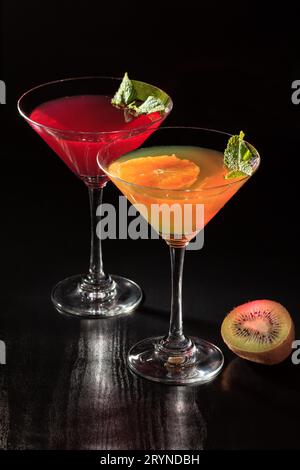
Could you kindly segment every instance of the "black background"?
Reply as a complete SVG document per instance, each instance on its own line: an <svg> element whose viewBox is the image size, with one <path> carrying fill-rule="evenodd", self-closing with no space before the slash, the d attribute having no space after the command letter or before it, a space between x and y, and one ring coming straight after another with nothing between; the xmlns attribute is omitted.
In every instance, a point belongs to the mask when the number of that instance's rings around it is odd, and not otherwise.
<svg viewBox="0 0 300 470"><path fill-rule="evenodd" d="M252 299L269 298L283 303L289 310L299 328L298 310L299 304L299 249L298 194L300 164L300 107L291 103L291 82L300 78L299 46L299 12L294 4L263 6L263 2L213 2L155 3L75 2L10 1L2 2L1 37L1 78L7 84L7 104L0 107L1 127L1 213L2 227L0 339L7 341L11 359L6 368L12 407L20 399L12 374L19 373L19 379L33 367L55 367L58 352L53 364L36 365L34 354L42 354L43 341L35 337L48 333L63 347L64 333L77 335L79 326L57 318L49 300L50 287L66 276L87 270L89 251L89 216L86 189L16 113L16 101L20 94L35 85L59 78L88 75L122 76L127 69L131 77L158 85L172 96L175 105L167 124L204 126L236 133L242 128L260 152L262 161L259 172L228 204L205 229L205 247L199 252L187 252L184 279L184 303L187 332L215 340L227 354L228 363L232 358L220 340L219 329L224 315L234 306ZM209 405L218 410L216 421L206 418L210 424L206 446L211 448L296 447L295 430L300 408L293 390L299 390L299 370L289 363L274 368L258 369L240 361L230 395L219 394ZM168 250L162 241L120 241L104 242L105 269L109 272L127 275L143 286L147 298L139 320L131 325L136 331L136 339L166 329L170 295ZM7 447L52 447L48 442L30 437L30 432L43 433L36 423L25 438L23 430L25 416L17 423L12 421ZM250 400L252 419L250 427L241 421L244 400ZM38 423L48 405L42 397L32 419ZM118 192L109 185L105 192L105 201L117 202ZM255 422L264 412L269 423L259 427L257 439L253 433ZM229 419L224 408L233 413L232 425L225 433L220 423ZM28 380L31 387L38 386L40 376L37 370ZM281 396L279 403L273 402L265 409L269 396ZM163 388L147 384L148 389L164 395ZM20 364L19 356L28 354L29 361ZM33 397L24 392L25 403L32 403ZM282 429L278 436L273 429L274 422ZM73 444L75 448L84 448L80 439ZM55 446L69 447L65 440ZM128 447L134 448L129 436ZM244 391L253 388L253 394Z"/></svg>

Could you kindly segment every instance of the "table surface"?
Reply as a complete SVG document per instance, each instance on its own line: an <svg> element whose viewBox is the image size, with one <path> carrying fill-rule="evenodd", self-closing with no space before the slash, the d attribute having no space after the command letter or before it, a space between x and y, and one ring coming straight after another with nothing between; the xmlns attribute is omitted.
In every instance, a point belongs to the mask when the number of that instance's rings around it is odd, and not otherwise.
<svg viewBox="0 0 300 470"><path fill-rule="evenodd" d="M46 302L42 309L36 303L33 316L8 322L6 333L9 337L7 366L2 366L0 378L0 448L7 449L199 449L275 448L300 446L296 430L299 419L299 377L295 381L294 366L281 365L273 369L249 364L239 358L228 358L223 372L214 382L201 386L166 386L149 382L133 376L126 366L127 345L134 343L139 337L161 332L167 325L167 318L158 319L158 313L143 307L132 316L101 321L74 321L55 314L51 306ZM202 324L202 334L209 338L209 327ZM38 316L43 309L43 317Z"/></svg>

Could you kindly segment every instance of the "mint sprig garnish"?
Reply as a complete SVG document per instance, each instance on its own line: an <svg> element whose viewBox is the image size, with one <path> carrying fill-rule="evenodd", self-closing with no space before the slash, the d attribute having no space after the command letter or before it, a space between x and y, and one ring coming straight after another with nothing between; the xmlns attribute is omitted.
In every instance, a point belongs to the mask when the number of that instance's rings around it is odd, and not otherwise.
<svg viewBox="0 0 300 470"><path fill-rule="evenodd" d="M161 90L151 85L141 82L133 80L130 80L126 72L117 92L112 99L111 102L116 107L125 109L129 112L136 116L157 112L163 113L167 111L168 95Z"/></svg>
<svg viewBox="0 0 300 470"><path fill-rule="evenodd" d="M133 102L128 105L128 109L133 110L138 115L143 114L147 114L157 112L163 112L166 110L166 106L164 104L160 99L150 95L142 104L138 105L137 106L136 101Z"/></svg>
<svg viewBox="0 0 300 470"><path fill-rule="evenodd" d="M133 83L129 78L127 73L126 72L118 90L114 96L111 101L112 104L118 107L126 107L136 99L136 94Z"/></svg>
<svg viewBox="0 0 300 470"><path fill-rule="evenodd" d="M226 148L224 152L224 164L228 171L229 172L225 175L225 179L239 178L240 177L251 176L254 170L253 162L256 156L252 152L247 143L243 140L245 135L243 131L240 131L240 134L232 136L229 140Z"/></svg>

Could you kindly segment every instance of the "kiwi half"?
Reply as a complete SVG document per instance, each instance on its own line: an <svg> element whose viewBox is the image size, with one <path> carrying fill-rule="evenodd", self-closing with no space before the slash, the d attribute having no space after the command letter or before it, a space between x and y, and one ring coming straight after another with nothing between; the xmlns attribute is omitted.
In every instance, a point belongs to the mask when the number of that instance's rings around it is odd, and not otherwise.
<svg viewBox="0 0 300 470"><path fill-rule="evenodd" d="M274 301L266 300L256 300L241 305L232 310L223 321L221 329L221 334L224 341L227 345L234 353L243 358L252 361L265 364L276 364L281 362L289 356L292 350L292 345L295 335L293 322L289 313L282 305Z"/></svg>

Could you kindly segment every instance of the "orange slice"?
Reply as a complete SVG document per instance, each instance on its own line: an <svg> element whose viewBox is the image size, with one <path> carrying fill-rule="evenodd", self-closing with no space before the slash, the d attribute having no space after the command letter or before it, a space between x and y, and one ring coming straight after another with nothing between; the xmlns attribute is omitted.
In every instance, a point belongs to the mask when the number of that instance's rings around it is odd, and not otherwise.
<svg viewBox="0 0 300 470"><path fill-rule="evenodd" d="M115 162L110 166L109 171L116 176L128 182L134 183L139 185L164 189L188 189L196 181L200 171L200 167L190 160L178 158L175 154L172 155L152 156L136 158L122 162Z"/></svg>

